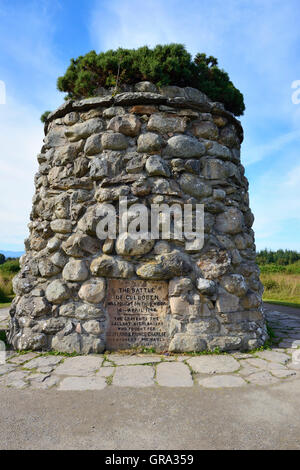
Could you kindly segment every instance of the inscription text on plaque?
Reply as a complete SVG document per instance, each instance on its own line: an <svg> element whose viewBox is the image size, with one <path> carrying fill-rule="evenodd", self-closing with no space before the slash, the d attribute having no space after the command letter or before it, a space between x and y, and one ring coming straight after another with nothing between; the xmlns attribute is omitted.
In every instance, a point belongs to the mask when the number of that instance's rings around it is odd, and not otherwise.
<svg viewBox="0 0 300 470"><path fill-rule="evenodd" d="M166 350L168 343L168 338L166 322L166 316L168 312L168 283L163 281L121 280L110 279L108 282L108 289L106 306L108 313L108 327L106 341L106 346L108 350L118 350L134 348L141 346L147 348L154 348L158 351Z"/></svg>

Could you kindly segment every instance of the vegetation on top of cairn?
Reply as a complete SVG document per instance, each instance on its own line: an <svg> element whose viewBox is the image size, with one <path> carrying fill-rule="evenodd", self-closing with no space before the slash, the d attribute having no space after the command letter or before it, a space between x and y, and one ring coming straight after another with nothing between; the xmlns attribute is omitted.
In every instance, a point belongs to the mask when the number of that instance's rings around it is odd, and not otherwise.
<svg viewBox="0 0 300 470"><path fill-rule="evenodd" d="M174 85L182 87L190 86L198 89L207 95L211 100L222 102L229 111L238 116L242 115L245 109L243 95L233 84L225 71L219 68L217 59L211 56L207 57L205 53L198 53L193 60L191 55L182 44L171 44L167 45L158 45L152 49L145 46L138 49L124 49L110 50L97 54L94 50L76 59L71 59L70 65L63 76L58 78L57 86L60 91L67 92L67 98L74 99L95 96L99 87L117 87L126 84L131 85L141 81L150 81L159 87L166 85Z"/></svg>
<svg viewBox="0 0 300 470"><path fill-rule="evenodd" d="M42 123L45 123L47 121L48 115L52 112L50 111L46 111L41 115L40 119Z"/></svg>

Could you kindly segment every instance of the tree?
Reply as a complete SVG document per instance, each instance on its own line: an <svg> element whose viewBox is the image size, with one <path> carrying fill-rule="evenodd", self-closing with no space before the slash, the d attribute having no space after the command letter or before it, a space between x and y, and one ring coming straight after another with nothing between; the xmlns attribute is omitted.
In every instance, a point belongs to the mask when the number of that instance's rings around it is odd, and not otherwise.
<svg viewBox="0 0 300 470"><path fill-rule="evenodd" d="M0 253L0 265L5 263L5 261L6 259L4 254Z"/></svg>

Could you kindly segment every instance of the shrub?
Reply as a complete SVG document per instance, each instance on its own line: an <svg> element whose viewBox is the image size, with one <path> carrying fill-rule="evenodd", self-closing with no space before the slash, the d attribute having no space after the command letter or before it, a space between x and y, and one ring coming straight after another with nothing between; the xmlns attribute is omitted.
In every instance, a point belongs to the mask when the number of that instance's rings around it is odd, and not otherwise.
<svg viewBox="0 0 300 470"><path fill-rule="evenodd" d="M51 112L52 111L46 111L41 115L40 119L42 123L45 123L48 117Z"/></svg>
<svg viewBox="0 0 300 470"><path fill-rule="evenodd" d="M159 86L167 85L188 86L194 87L207 94L212 100L222 102L228 110L238 116L243 114L245 108L243 96L239 90L235 88L227 73L219 68L217 59L212 56L208 57L204 54L197 54L194 60L182 44L171 44L163 46L159 45L152 49L145 46L138 49L123 49L111 50L97 54L94 50L76 59L71 59L70 65L63 76L58 78L57 85L59 90L68 93L67 97L76 99L96 95L98 87L117 87L121 84L133 84L140 81L148 80Z"/></svg>
<svg viewBox="0 0 300 470"><path fill-rule="evenodd" d="M264 283L264 286L266 290L278 289L279 287L279 285L275 280L271 279L266 279Z"/></svg>
<svg viewBox="0 0 300 470"><path fill-rule="evenodd" d="M0 274L4 275L7 274L16 274L20 269L19 260L17 259L11 259L13 260L8 260L3 264L0 267Z"/></svg>

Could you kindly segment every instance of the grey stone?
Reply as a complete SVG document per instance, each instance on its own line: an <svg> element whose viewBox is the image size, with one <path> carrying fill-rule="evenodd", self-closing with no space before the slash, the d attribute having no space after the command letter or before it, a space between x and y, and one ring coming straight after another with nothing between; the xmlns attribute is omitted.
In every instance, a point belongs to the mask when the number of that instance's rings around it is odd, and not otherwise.
<svg viewBox="0 0 300 470"><path fill-rule="evenodd" d="M210 377L198 380L199 385L206 388L232 388L239 387L247 385L246 384L245 380L240 377L233 375L220 375L218 376Z"/></svg>
<svg viewBox="0 0 300 470"><path fill-rule="evenodd" d="M206 160L203 166L202 173L205 178L211 180L223 180L227 178L228 176L228 169L225 162L222 161L217 159L212 159L212 158Z"/></svg>
<svg viewBox="0 0 300 470"><path fill-rule="evenodd" d="M72 230L72 223L70 220L56 219L57 220L53 220L50 225L51 226L51 230L56 233L62 233L62 234L71 232Z"/></svg>
<svg viewBox="0 0 300 470"><path fill-rule="evenodd" d="M182 133L185 131L187 124L186 118L182 117L172 116L161 113L156 113L151 115L147 127L148 130L151 131L159 132L163 134L170 133Z"/></svg>
<svg viewBox="0 0 300 470"><path fill-rule="evenodd" d="M85 281L88 277L88 270L85 262L81 260L70 260L64 268L63 273L63 278L68 281Z"/></svg>
<svg viewBox="0 0 300 470"><path fill-rule="evenodd" d="M128 142L126 138L123 134L119 133L104 133L101 139L102 145L104 149L119 150L125 150L128 146Z"/></svg>
<svg viewBox="0 0 300 470"><path fill-rule="evenodd" d="M197 288L201 294L211 295L215 294L216 290L216 283L213 281L208 279L202 278L198 278L197 281Z"/></svg>
<svg viewBox="0 0 300 470"><path fill-rule="evenodd" d="M62 380L58 386L58 390L63 391L78 391L99 390L103 390L107 385L105 380L106 379L98 376L96 377L68 377Z"/></svg>
<svg viewBox="0 0 300 470"><path fill-rule="evenodd" d="M16 365L7 363L5 364L0 364L0 376L2 376L16 369Z"/></svg>
<svg viewBox="0 0 300 470"><path fill-rule="evenodd" d="M141 123L139 119L135 115L131 114L126 114L122 115L119 115L112 118L108 125L108 129L112 130L115 132L124 134L127 136L133 137L139 134L141 127Z"/></svg>
<svg viewBox="0 0 300 470"><path fill-rule="evenodd" d="M193 284L190 278L179 278L177 279L172 279L169 283L169 296L179 296L183 294L185 294L193 290Z"/></svg>
<svg viewBox="0 0 300 470"><path fill-rule="evenodd" d="M88 333L94 335L99 335L104 332L103 328L103 324L102 324L98 321L94 320L90 320L82 324L84 330Z"/></svg>
<svg viewBox="0 0 300 470"><path fill-rule="evenodd" d="M146 167L147 173L151 176L166 176L166 177L170 176L170 172L165 161L159 156L157 155L153 155L148 158L146 162Z"/></svg>
<svg viewBox="0 0 300 470"><path fill-rule="evenodd" d="M228 275L223 277L221 281L221 285L230 293L241 297L245 295L248 289L248 287L243 276L238 274L231 274L233 275Z"/></svg>
<svg viewBox="0 0 300 470"><path fill-rule="evenodd" d="M86 234L82 233L75 233L70 236L67 240L62 243L62 247L64 251L67 255L72 257L79 258L84 257L88 255L95 254L100 251L100 241Z"/></svg>
<svg viewBox="0 0 300 470"><path fill-rule="evenodd" d="M53 350L64 353L80 353L81 349L80 337L77 333L73 333L66 336L62 333L63 334L59 333L59 334L53 337L51 342L51 346Z"/></svg>
<svg viewBox="0 0 300 470"><path fill-rule="evenodd" d="M98 156L90 159L89 165L90 171L90 175L93 180L98 180L102 179L107 176L109 172L107 159L106 156Z"/></svg>
<svg viewBox="0 0 300 470"><path fill-rule="evenodd" d="M98 133L104 130L104 125L103 121L99 118L95 118L89 120L85 122L76 124L66 129L65 132L66 137L72 142L78 141L78 140L89 137L91 134Z"/></svg>
<svg viewBox="0 0 300 470"><path fill-rule="evenodd" d="M211 279L217 278L226 273L231 263L231 259L227 251L225 250L212 249L202 255L200 259L197 262L198 267L200 268L206 278Z"/></svg>
<svg viewBox="0 0 300 470"><path fill-rule="evenodd" d="M239 304L240 300L237 296L224 292L219 295L216 303L217 311L225 313L230 312L234 312L239 310Z"/></svg>
<svg viewBox="0 0 300 470"><path fill-rule="evenodd" d="M142 264L137 268L136 272L139 277L146 279L171 279L174 277L186 274L191 270L191 266L189 262L186 257L182 253L175 251L157 256L155 260L147 263Z"/></svg>
<svg viewBox="0 0 300 470"><path fill-rule="evenodd" d="M240 367L239 362L234 359L234 358L230 356L214 355L209 355L205 356L200 356L191 358L187 362L193 370L197 373L209 374L224 373L229 373L237 371Z"/></svg>
<svg viewBox="0 0 300 470"><path fill-rule="evenodd" d="M99 370L103 360L103 357L99 356L100 357L94 356L79 356L75 357L66 358L63 363L56 368L55 374L61 376L66 376L87 377L92 375L98 370Z"/></svg>
<svg viewBox="0 0 300 470"><path fill-rule="evenodd" d="M103 255L97 258L92 261L90 269L93 275L98 276L108 277L125 278L131 277L134 271L133 265L126 261L121 260L115 257L106 255Z"/></svg>
<svg viewBox="0 0 300 470"><path fill-rule="evenodd" d="M97 372L95 376L98 377L102 377L107 378L111 376L115 373L116 368L114 367L101 367L99 371Z"/></svg>
<svg viewBox="0 0 300 470"><path fill-rule="evenodd" d="M119 115L124 115L125 113L125 111L123 107L118 106L115 106L108 108L103 111L103 117L111 119L112 118Z"/></svg>
<svg viewBox="0 0 300 470"><path fill-rule="evenodd" d="M216 142L209 141L206 145L207 150L207 154L214 157L219 158L226 160L230 160L231 158L231 153L229 149L227 147Z"/></svg>
<svg viewBox="0 0 300 470"><path fill-rule="evenodd" d="M42 382L38 381L33 381L31 384L31 388L36 389L43 390L47 390L52 388L58 384L59 383L59 379L57 377L51 376L47 376Z"/></svg>
<svg viewBox="0 0 300 470"><path fill-rule="evenodd" d="M70 297L70 293L68 287L65 283L60 280L55 280L48 285L46 291L46 297L48 301L53 303L58 304L66 300Z"/></svg>
<svg viewBox="0 0 300 470"><path fill-rule="evenodd" d="M183 191L190 195L195 197L197 198L201 198L209 196L212 194L212 188L208 185L202 180L198 177L194 175L188 173L184 173L180 176L179 181L179 183Z"/></svg>
<svg viewBox="0 0 300 470"><path fill-rule="evenodd" d="M118 238L116 242L116 250L117 254L124 256L140 256L145 254L151 251L154 245L155 241L150 239L142 238L135 239L130 236L128 232L123 232Z"/></svg>
<svg viewBox="0 0 300 470"><path fill-rule="evenodd" d="M250 375L247 377L247 381L251 383L251 384L263 386L279 383L279 379L273 376L268 372L266 371L261 371L263 372L258 372Z"/></svg>
<svg viewBox="0 0 300 470"><path fill-rule="evenodd" d="M40 369L46 367L56 366L58 364L62 361L63 357L55 356L41 356L27 362L24 367L27 369Z"/></svg>
<svg viewBox="0 0 300 470"><path fill-rule="evenodd" d="M137 142L138 147L137 148L138 152L152 153L156 153L160 151L163 143L162 138L158 135L154 133L148 132L147 133L141 134L138 139Z"/></svg>
<svg viewBox="0 0 300 470"><path fill-rule="evenodd" d="M85 144L84 151L86 154L87 155L95 155L101 152L102 151L102 147L101 138L102 134L93 134L87 139Z"/></svg>
<svg viewBox="0 0 300 470"><path fill-rule="evenodd" d="M237 234L243 230L243 216L242 212L238 209L233 207L218 215L216 219L216 229L221 232L232 234Z"/></svg>
<svg viewBox="0 0 300 470"><path fill-rule="evenodd" d="M187 158L185 159L191 158L200 157L204 155L206 150L204 144L196 139L185 135L176 136L172 137L168 140L167 146L165 150L165 155L173 158L177 157L182 158Z"/></svg>
<svg viewBox="0 0 300 470"><path fill-rule="evenodd" d="M100 279L92 280L88 281L82 285L80 289L78 294L81 299L90 303L96 304L100 302L104 299L106 290L106 283L104 279L98 278Z"/></svg>
<svg viewBox="0 0 300 470"><path fill-rule="evenodd" d="M55 265L50 259L46 258L42 258L38 263L38 268L41 275L41 276L46 278L51 277L61 272L61 268L60 267Z"/></svg>
<svg viewBox="0 0 300 470"><path fill-rule="evenodd" d="M97 306L91 304L83 303L76 302L76 303L71 302L61 306L60 309L60 316L64 317L75 318L79 320L103 319L104 315L103 309L99 305Z"/></svg>
<svg viewBox="0 0 300 470"><path fill-rule="evenodd" d="M34 359L37 355L36 353L29 352L29 353L18 355L11 358L9 358L9 362L14 364L17 365L21 365L30 360L30 359ZM0 374L1 376L1 371Z"/></svg>
<svg viewBox="0 0 300 470"><path fill-rule="evenodd" d="M186 365L181 362L178 363L174 362L162 362L157 367L156 380L158 385L168 387L193 387L193 381L190 370Z"/></svg>
<svg viewBox="0 0 300 470"><path fill-rule="evenodd" d="M154 369L150 366L146 366L136 365L134 366L129 366L117 367L115 373L113 380L113 386L127 387L140 388L146 387L154 385Z"/></svg>
<svg viewBox="0 0 300 470"><path fill-rule="evenodd" d="M171 341L169 347L169 352L200 352L206 349L207 345L204 339L201 339L198 335L194 335L183 333L177 333Z"/></svg>
<svg viewBox="0 0 300 470"><path fill-rule="evenodd" d="M195 137L206 139L210 139L215 140L218 138L219 133L218 128L213 122L209 121L202 121L195 120L192 124L192 131Z"/></svg>
<svg viewBox="0 0 300 470"><path fill-rule="evenodd" d="M108 358L106 359L119 366L136 365L149 364L161 362L162 358L161 356L151 355L134 355L126 356L128 355L120 356L116 354L112 354L106 357Z"/></svg>

